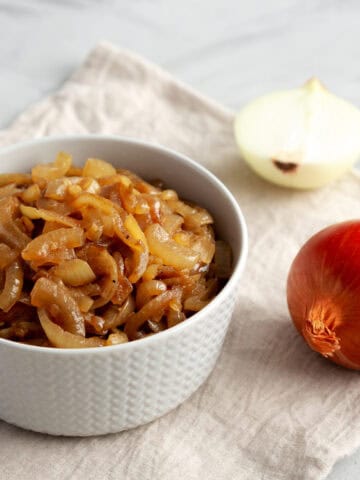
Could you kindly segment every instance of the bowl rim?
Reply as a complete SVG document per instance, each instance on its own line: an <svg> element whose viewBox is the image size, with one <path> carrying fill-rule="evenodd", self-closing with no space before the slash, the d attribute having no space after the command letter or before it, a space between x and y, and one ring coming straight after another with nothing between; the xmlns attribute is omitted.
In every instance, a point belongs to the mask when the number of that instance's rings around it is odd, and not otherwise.
<svg viewBox="0 0 360 480"><path fill-rule="evenodd" d="M158 152L160 154L167 154L195 170L216 187L232 206L240 228L240 237L241 243L240 252L233 268L230 278L219 293L201 310L182 322L157 334L126 343L99 348L82 348L66 349L29 345L14 341L0 338L0 347L5 346L26 351L55 355L100 355L116 351L126 351L133 348L140 349L145 348L152 343L176 335L183 330L190 328L194 324L201 322L203 316L217 307L233 288L243 272L248 254L248 231L243 213L234 196L221 180L208 169L186 155L157 143L125 136L96 134L68 134L49 136L30 140L22 141L12 145L0 148L0 155L14 152L28 148L38 144L44 145L64 141L74 141L85 142L89 140L124 143Z"/></svg>

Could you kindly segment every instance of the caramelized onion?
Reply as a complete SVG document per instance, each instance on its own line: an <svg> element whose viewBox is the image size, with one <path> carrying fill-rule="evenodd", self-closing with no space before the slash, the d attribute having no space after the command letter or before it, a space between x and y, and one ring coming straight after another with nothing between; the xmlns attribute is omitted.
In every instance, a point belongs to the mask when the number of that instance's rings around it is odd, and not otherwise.
<svg viewBox="0 0 360 480"><path fill-rule="evenodd" d="M77 184L80 188L80 192L82 191L90 193L95 194L99 193L100 187L99 183L95 179L86 177L76 176L70 177L65 177L54 179L47 183L47 185L44 196L51 199L58 200L64 200L66 196L69 187Z"/></svg>
<svg viewBox="0 0 360 480"><path fill-rule="evenodd" d="M138 308L142 308L151 298L160 294L166 291L167 287L165 283L160 280L148 280L150 281L143 282L138 285L136 296L136 303Z"/></svg>
<svg viewBox="0 0 360 480"><path fill-rule="evenodd" d="M111 333L106 341L106 346L116 345L128 342L128 338L124 331L116 331L115 333Z"/></svg>
<svg viewBox="0 0 360 480"><path fill-rule="evenodd" d="M31 184L26 190L22 192L21 197L21 198L25 203L29 204L34 202L39 199L41 195L41 191L38 185L36 184Z"/></svg>
<svg viewBox="0 0 360 480"><path fill-rule="evenodd" d="M72 228L59 228L40 235L29 242L22 252L22 257L24 260L31 261L33 265L37 267L46 264L58 264L65 260L73 259L74 255L73 248L82 246L84 243L84 233L81 227L76 227Z"/></svg>
<svg viewBox="0 0 360 480"><path fill-rule="evenodd" d="M164 264L172 266L179 269L193 268L199 259L199 254L190 248L182 246L170 238L167 232L158 224L152 224L146 229L145 233L149 247L149 251L153 254L161 258Z"/></svg>
<svg viewBox="0 0 360 480"><path fill-rule="evenodd" d="M14 183L4 186L0 187L0 198L8 197L14 195L21 194L23 191L23 189L17 187L15 183Z"/></svg>
<svg viewBox="0 0 360 480"><path fill-rule="evenodd" d="M61 283L43 277L37 280L31 292L31 304L36 307L44 308L50 311L53 305L57 306L58 317L61 317L61 323L66 331L78 335L85 336L85 331L84 318L76 301L73 297L68 289Z"/></svg>
<svg viewBox="0 0 360 480"><path fill-rule="evenodd" d="M61 214L43 209L39 209L29 206L21 205L20 210L22 214L31 219L42 219L48 222L55 222L60 225L64 225L70 227L75 227L79 224L75 219Z"/></svg>
<svg viewBox="0 0 360 480"><path fill-rule="evenodd" d="M159 179L152 185L131 172L123 169L116 170L111 164L96 158L89 158L83 168L73 167L70 155L60 152L54 162L35 166L30 175L16 174L0 175L0 293L0 337L38 345L53 346L61 348L80 348L114 345L152 335L177 324L209 302L216 294L224 282L218 282L217 275L225 278L229 274L231 265L228 247L220 243L215 250L215 238L211 215L200 207L183 202L173 189L161 190L164 184Z"/></svg>
<svg viewBox="0 0 360 480"><path fill-rule="evenodd" d="M181 297L181 288L175 288L162 293L151 300L137 312L130 315L127 322L125 326L125 332L128 336L130 340L136 338L137 330L149 319L156 319L160 315L166 311L166 309L171 301L180 297Z"/></svg>
<svg viewBox="0 0 360 480"><path fill-rule="evenodd" d="M114 167L109 163L102 160L101 159L89 158L86 162L84 167L82 173L84 177L89 177L98 178L115 175L116 171Z"/></svg>
<svg viewBox="0 0 360 480"><path fill-rule="evenodd" d="M31 240L30 237L23 232L14 221L14 218L18 216L19 205L19 200L13 196L8 198L0 199L0 240L9 246L16 249L20 250L24 248L29 242Z"/></svg>
<svg viewBox="0 0 360 480"><path fill-rule="evenodd" d="M11 265L6 268L5 275L5 283L4 288L0 295L0 308L7 313L20 298L23 286L23 282L24 276L22 267L20 261L16 259Z"/></svg>
<svg viewBox="0 0 360 480"><path fill-rule="evenodd" d="M147 241L145 235L132 215L128 215L124 223L123 223L119 215L114 216L115 224L115 232L122 241L133 250L132 261L132 270L129 276L129 281L132 283L136 283L141 277L145 271L148 263L149 253Z"/></svg>
<svg viewBox="0 0 360 480"><path fill-rule="evenodd" d="M107 341L99 337L94 337L86 338L77 334L72 333L63 329L58 325L51 321L45 309L39 307L38 312L41 325L45 332L47 337L53 346L60 348L89 348L105 346Z"/></svg>
<svg viewBox="0 0 360 480"><path fill-rule="evenodd" d="M124 267L124 260L119 252L115 252L113 255L114 259L115 259L118 271L118 280L115 293L111 299L111 302L116 305L122 305L124 302L130 295L133 290L133 286L129 279L125 276Z"/></svg>
<svg viewBox="0 0 360 480"><path fill-rule="evenodd" d="M14 173L16 174L0 174L0 186L8 185L9 184L13 183L17 185L26 185L31 184L32 180L30 175L26 174Z"/></svg>
<svg viewBox="0 0 360 480"><path fill-rule="evenodd" d="M176 231L178 231L184 222L182 215L170 213L164 217L162 222L162 226L170 236L174 235Z"/></svg>
<svg viewBox="0 0 360 480"><path fill-rule="evenodd" d="M18 255L18 253L7 245L3 243L0 243L0 269L4 269L10 265L16 258Z"/></svg>
<svg viewBox="0 0 360 480"><path fill-rule="evenodd" d="M113 328L118 327L126 323L127 319L131 313L133 313L135 309L135 302L131 294L120 308L114 305L108 308L103 315L104 321L104 330L115 329Z"/></svg>
<svg viewBox="0 0 360 480"><path fill-rule="evenodd" d="M57 156L54 162L49 164L40 164L34 167L31 174L33 182L36 183L41 183L61 177L65 176L67 172L71 166L72 160L71 156L64 152L60 152Z"/></svg>
<svg viewBox="0 0 360 480"><path fill-rule="evenodd" d="M100 278L100 296L94 302L93 308L98 308L109 302L114 295L115 295L118 283L118 272L116 263L114 259L104 247L100 247L93 245L91 245L84 249L84 255L93 272Z"/></svg>
<svg viewBox="0 0 360 480"><path fill-rule="evenodd" d="M73 286L81 286L91 282L95 280L96 276L90 266L86 261L77 258L70 260L66 261L57 266L53 270L54 274L60 278L65 284Z"/></svg>

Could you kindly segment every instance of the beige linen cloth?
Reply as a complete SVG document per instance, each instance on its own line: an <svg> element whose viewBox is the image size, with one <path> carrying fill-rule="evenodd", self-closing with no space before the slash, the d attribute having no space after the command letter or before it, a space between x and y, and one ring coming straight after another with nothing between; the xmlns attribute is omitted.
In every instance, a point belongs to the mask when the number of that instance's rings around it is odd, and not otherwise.
<svg viewBox="0 0 360 480"><path fill-rule="evenodd" d="M131 431L95 438L57 438L25 431L0 421L0 478L5 479L168 480L319 480L325 478L335 461L360 445L360 374L334 366L309 349L294 330L287 311L285 289L288 269L301 244L312 234L328 224L360 216L360 180L351 173L335 184L314 192L300 192L277 188L256 177L240 160L233 136L233 113L192 91L155 66L130 53L102 42L90 55L84 64L58 92L23 113L10 128L0 133L0 145L48 135L75 133L119 134L161 143L188 155L218 175L235 195L245 215L249 229L250 251L246 271L238 287L238 302L220 359L208 381L187 401L173 412L150 424Z"/></svg>

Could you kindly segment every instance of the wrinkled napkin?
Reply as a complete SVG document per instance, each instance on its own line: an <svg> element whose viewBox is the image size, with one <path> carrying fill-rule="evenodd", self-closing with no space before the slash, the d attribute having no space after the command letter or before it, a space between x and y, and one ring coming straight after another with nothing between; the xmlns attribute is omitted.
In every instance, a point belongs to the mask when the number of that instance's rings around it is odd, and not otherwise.
<svg viewBox="0 0 360 480"><path fill-rule="evenodd" d="M146 426L118 434L88 438L57 438L25 431L0 421L1 479L56 479L197 480L201 478L208 480L319 480L325 478L335 461L360 445L360 374L334 366L309 349L292 326L286 306L285 286L288 269L301 244L313 233L329 224L359 216L359 179L353 172L334 184L317 191L301 192L278 188L261 180L248 169L239 156L233 137L233 113L188 88L157 67L129 52L103 42L91 52L83 65L59 91L27 110L6 130L0 132L0 146L47 135L78 133L119 134L163 144L188 155L214 172L232 191L244 212L249 230L250 251L246 271L238 287L238 300L222 354L210 378L188 401L166 416Z"/></svg>

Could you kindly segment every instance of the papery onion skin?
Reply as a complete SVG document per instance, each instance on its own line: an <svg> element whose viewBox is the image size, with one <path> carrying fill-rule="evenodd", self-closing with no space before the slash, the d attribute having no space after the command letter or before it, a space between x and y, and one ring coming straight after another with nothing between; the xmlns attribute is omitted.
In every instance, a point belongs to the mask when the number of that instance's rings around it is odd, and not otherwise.
<svg viewBox="0 0 360 480"><path fill-rule="evenodd" d="M311 348L337 364L356 370L360 370L360 220L354 220L330 226L319 232L309 239L300 250L294 260L290 269L287 284L287 298L290 314L297 329Z"/></svg>

